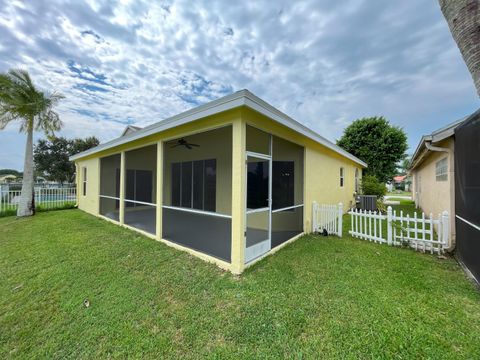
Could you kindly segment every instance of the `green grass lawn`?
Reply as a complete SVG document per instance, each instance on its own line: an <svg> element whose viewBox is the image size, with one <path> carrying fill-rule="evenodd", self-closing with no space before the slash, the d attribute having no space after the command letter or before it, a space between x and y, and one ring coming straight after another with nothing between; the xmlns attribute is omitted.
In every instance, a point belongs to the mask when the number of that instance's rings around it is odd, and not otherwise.
<svg viewBox="0 0 480 360"><path fill-rule="evenodd" d="M403 196L412 196L412 193L410 192L405 191L401 190L394 190L386 193L388 194L385 195L392 196L398 195Z"/></svg>
<svg viewBox="0 0 480 360"><path fill-rule="evenodd" d="M16 220L13 216L0 219L0 354L5 358L103 358L107 357L162 358L389 358L480 359L480 294L453 259L441 260L434 256L353 239L347 236L343 238L306 236L250 268L240 277L236 277L187 254L76 210L38 213L34 218ZM86 297L90 300L90 308L81 305Z"/></svg>

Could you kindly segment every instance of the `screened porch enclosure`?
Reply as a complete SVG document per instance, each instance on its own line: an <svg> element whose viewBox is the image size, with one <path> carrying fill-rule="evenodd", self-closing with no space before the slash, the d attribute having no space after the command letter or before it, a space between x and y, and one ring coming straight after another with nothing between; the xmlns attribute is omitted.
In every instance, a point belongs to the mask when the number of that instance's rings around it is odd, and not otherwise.
<svg viewBox="0 0 480 360"><path fill-rule="evenodd" d="M228 263L247 264L303 232L304 208L304 147L245 124L245 141L243 148L245 152L245 172L237 170L237 174L246 174L241 180L245 185L244 190L234 184L232 165L234 157L241 158L240 148L233 148L233 125L228 125L214 129L175 138L108 156L100 159L100 186L99 213L103 216L156 237L202 253ZM242 194L240 202L236 204L238 220L243 216L239 233L232 234L232 191ZM245 255L241 257L239 248L232 249L232 238L238 236ZM157 198L162 200L161 204L157 204ZM156 194L161 185L161 194Z"/></svg>
<svg viewBox="0 0 480 360"><path fill-rule="evenodd" d="M232 156L232 126L227 126L220 128L164 142L163 187L162 225L162 238L220 259L229 262L231 261L231 240Z"/></svg>

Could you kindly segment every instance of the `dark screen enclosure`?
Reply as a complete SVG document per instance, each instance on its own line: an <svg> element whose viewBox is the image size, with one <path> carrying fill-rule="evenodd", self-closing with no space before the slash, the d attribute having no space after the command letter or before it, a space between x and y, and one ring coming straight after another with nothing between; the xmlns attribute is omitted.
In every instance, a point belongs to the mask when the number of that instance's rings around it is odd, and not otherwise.
<svg viewBox="0 0 480 360"><path fill-rule="evenodd" d="M232 125L219 128L168 141L164 145L164 156L163 173L162 238L178 244L223 260L231 262L231 223L232 149Z"/></svg>

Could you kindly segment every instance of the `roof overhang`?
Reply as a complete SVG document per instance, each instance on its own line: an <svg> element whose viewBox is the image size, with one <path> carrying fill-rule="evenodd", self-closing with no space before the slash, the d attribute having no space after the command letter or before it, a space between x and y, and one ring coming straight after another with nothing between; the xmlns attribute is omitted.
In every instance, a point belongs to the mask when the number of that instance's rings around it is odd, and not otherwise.
<svg viewBox="0 0 480 360"><path fill-rule="evenodd" d="M269 118L303 135L360 165L366 168L367 164L338 146L267 103L247 90L242 90L171 117L119 138L110 141L70 157L71 162L123 144L151 135L216 114L244 106L256 111Z"/></svg>
<svg viewBox="0 0 480 360"><path fill-rule="evenodd" d="M436 144L453 136L454 136L456 128L469 118L469 116L465 117L447 125L446 126L435 131L431 135L423 135L412 157L411 165L408 171L414 170L417 166L421 164L430 150L427 148L426 143L432 144Z"/></svg>

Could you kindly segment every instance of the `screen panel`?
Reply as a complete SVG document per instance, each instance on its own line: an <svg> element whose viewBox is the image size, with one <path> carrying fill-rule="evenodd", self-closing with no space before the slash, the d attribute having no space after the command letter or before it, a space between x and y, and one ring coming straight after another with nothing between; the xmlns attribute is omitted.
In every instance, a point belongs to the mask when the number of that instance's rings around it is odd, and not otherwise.
<svg viewBox="0 0 480 360"><path fill-rule="evenodd" d="M273 161L272 166L272 209L279 209L295 205L295 165L295 161Z"/></svg>
<svg viewBox="0 0 480 360"><path fill-rule="evenodd" d="M196 213L192 213L176 209L163 208L163 212L162 229L163 233L162 237L165 239L196 250L229 262L231 259L231 220L232 219Z"/></svg>
<svg viewBox="0 0 480 360"><path fill-rule="evenodd" d="M255 209L269 207L268 200L269 195L268 190L269 186L268 182L269 174L269 161L250 157L249 156L247 166L247 209Z"/></svg>
<svg viewBox="0 0 480 360"><path fill-rule="evenodd" d="M119 221L119 200L108 198L100 197L100 214L106 217L116 221Z"/></svg>
<svg viewBox="0 0 480 360"><path fill-rule="evenodd" d="M181 177L181 206L183 207L192 208L192 162L183 162L181 165L182 174Z"/></svg>
<svg viewBox="0 0 480 360"><path fill-rule="evenodd" d="M216 198L217 188L216 184L217 178L216 174L217 174L216 159L211 159L209 160L205 160L204 169L204 210L214 212L216 211Z"/></svg>
<svg viewBox="0 0 480 360"><path fill-rule="evenodd" d="M301 206L293 209L275 212L272 213L272 248L273 248L289 240L295 236L301 234L303 231L303 206Z"/></svg>
<svg viewBox="0 0 480 360"><path fill-rule="evenodd" d="M180 200L181 198L181 163L172 163L172 167L171 192L171 205L174 206L180 206L181 204Z"/></svg>
<svg viewBox="0 0 480 360"><path fill-rule="evenodd" d="M193 201L192 206L194 209L203 210L204 206L204 161L200 160L201 161L193 161Z"/></svg>
<svg viewBox="0 0 480 360"><path fill-rule="evenodd" d="M125 209L124 223L128 225L147 232L154 235L156 234L156 206L150 205L135 204L135 208Z"/></svg>

